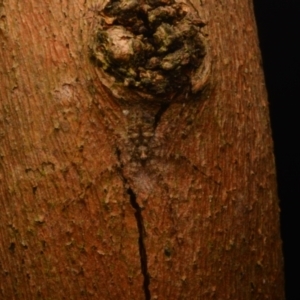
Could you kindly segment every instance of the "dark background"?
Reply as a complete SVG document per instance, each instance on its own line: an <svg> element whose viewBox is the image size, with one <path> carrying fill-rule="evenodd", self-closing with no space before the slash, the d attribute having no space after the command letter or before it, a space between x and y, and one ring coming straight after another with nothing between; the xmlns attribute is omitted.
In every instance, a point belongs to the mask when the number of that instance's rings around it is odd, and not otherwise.
<svg viewBox="0 0 300 300"><path fill-rule="evenodd" d="M300 0L254 0L254 5L266 82L269 98L271 122L274 144L278 183L278 191L281 209L281 231L283 242L283 248L285 264L286 296L286 300L300 300L300 285L299 262L300 251L297 242L300 236L298 233L300 228L299 220L300 216L299 206L300 194L300 159L299 142L300 116L299 112L300 100L299 96L300 80L299 71L300 67L299 62L300 50L297 44L300 43L300 28L299 24L300 12L296 5L300 6ZM296 80L298 84L296 88Z"/></svg>

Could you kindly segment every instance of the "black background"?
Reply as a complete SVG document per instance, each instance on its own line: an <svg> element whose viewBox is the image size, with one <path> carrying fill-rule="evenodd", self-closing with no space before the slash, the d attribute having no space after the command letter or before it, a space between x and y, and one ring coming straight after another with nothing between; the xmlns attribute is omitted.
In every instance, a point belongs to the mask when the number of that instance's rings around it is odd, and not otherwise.
<svg viewBox="0 0 300 300"><path fill-rule="evenodd" d="M299 134L300 122L299 105L300 107L299 90L296 86L296 81L300 89L299 63L300 25L299 27L300 11L296 6L300 6L300 0L254 0L254 5L262 55L266 83L269 97L271 121L274 142L279 194L281 210L281 231L283 242L283 248L285 264L286 300L300 300L300 285L299 262L300 251L297 242L300 237L298 233L300 228L299 224L300 214L299 210L300 190L300 159Z"/></svg>

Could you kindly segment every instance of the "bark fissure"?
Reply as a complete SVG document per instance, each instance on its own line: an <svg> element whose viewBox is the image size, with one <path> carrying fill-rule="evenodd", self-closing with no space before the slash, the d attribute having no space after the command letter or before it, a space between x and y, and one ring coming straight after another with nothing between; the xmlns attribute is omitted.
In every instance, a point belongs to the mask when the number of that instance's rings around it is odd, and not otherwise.
<svg viewBox="0 0 300 300"><path fill-rule="evenodd" d="M136 220L139 237L138 240L140 258L141 270L144 280L143 284L143 288L145 296L145 300L151 300L151 296L149 287L150 283L150 276L148 272L148 267L147 254L145 245L144 241L146 234L142 213L142 209L138 203L137 200L136 194L133 189L129 186L128 181L123 173L123 165L121 162L121 152L119 148L117 148L116 153L118 160L120 163L120 167L119 171L128 195L129 195L129 200L131 205L135 211L134 215Z"/></svg>
<svg viewBox="0 0 300 300"><path fill-rule="evenodd" d="M144 277L143 290L144 288L145 298L146 300L150 300L151 298L150 289L149 291L150 277L148 271L147 254L145 245L144 240L146 234L145 231L142 213L142 209L141 208L137 202L136 198L136 194L134 192L131 188L127 188L127 193L129 194L131 206L135 209L135 216L139 233L139 241L138 239L140 256L141 266L141 270Z"/></svg>
<svg viewBox="0 0 300 300"><path fill-rule="evenodd" d="M157 127L160 121L162 116L169 107L171 105L168 103L164 103L162 104L161 104L160 108L156 114L155 116L153 128L155 130Z"/></svg>

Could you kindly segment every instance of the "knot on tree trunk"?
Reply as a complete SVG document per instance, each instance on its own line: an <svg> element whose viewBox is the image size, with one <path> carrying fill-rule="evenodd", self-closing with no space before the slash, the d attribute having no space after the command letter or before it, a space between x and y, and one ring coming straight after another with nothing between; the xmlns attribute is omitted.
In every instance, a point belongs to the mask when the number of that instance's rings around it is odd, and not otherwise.
<svg viewBox="0 0 300 300"><path fill-rule="evenodd" d="M120 97L126 100L132 100L132 92L141 95L143 99L154 100L165 102L180 101L191 91L195 93L202 88L197 83L195 77L199 78L199 71L206 55L206 48L201 29L205 25L192 8L183 3L170 0L148 0L144 1L132 0L110 0L99 12L100 17L92 49L92 58L102 70L104 74L120 88L130 93L130 97Z"/></svg>

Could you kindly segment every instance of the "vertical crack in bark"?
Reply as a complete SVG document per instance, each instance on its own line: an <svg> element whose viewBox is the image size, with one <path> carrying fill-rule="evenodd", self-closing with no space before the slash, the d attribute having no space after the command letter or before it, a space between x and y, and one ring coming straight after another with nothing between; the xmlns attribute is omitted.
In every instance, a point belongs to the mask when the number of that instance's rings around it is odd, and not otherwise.
<svg viewBox="0 0 300 300"><path fill-rule="evenodd" d="M154 127L153 125L154 129L155 130L158 125L160 121L162 116L168 108L171 105L168 103L163 103L158 111L155 116Z"/></svg>
<svg viewBox="0 0 300 300"><path fill-rule="evenodd" d="M130 202L132 206L135 210L135 216L137 223L139 234L139 247L141 266L142 273L144 277L144 281L143 286L146 300L150 300L151 298L150 289L149 291L150 277L148 271L147 259L147 255L145 246L144 242L145 234L144 221L143 223L142 211L136 200L136 196L132 189L128 187L127 192L130 197Z"/></svg>
<svg viewBox="0 0 300 300"><path fill-rule="evenodd" d="M144 278L143 287L144 292L145 296L145 300L151 300L151 296L149 288L150 282L150 277L148 271L147 255L144 240L146 235L143 218L142 214L142 210L138 203L136 199L136 195L132 188L128 187L128 181L123 173L123 165L121 162L121 152L119 148L117 148L116 153L118 160L120 163L119 173L124 183L124 187L127 188L127 194L129 195L130 205L134 208L135 212L135 216L139 235L138 241L141 267L142 274Z"/></svg>

